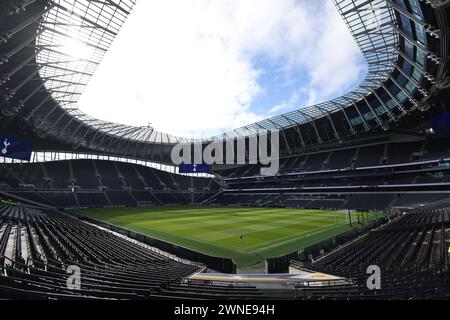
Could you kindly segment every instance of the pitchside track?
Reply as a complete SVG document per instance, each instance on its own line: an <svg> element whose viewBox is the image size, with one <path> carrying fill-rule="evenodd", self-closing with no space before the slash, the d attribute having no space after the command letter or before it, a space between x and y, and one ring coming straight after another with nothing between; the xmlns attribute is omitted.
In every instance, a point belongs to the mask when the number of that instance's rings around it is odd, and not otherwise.
<svg viewBox="0 0 450 320"><path fill-rule="evenodd" d="M279 256L292 252L337 235L351 229L347 211L309 210L297 209L263 208L220 207L190 206L168 206L160 207L85 209L79 213L99 220L210 255L234 259L238 267L260 267L266 258ZM358 228L363 220L362 213L358 212L352 212L353 228ZM364 213L364 221L376 219L377 213Z"/></svg>

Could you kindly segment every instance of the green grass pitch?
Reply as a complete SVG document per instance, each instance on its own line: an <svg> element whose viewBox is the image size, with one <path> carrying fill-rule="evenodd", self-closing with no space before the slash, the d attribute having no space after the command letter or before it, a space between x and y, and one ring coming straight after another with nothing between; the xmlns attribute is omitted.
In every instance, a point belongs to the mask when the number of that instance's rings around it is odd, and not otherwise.
<svg viewBox="0 0 450 320"><path fill-rule="evenodd" d="M279 256L292 252L337 235L351 229L348 220L348 213L340 211L266 208L221 207L199 206L167 206L159 207L84 209L78 213L118 226L206 254L233 259L239 268L261 267L266 258ZM362 221L361 212L352 212L353 229L359 227L358 218ZM371 220L376 217L376 213L368 213L363 216Z"/></svg>

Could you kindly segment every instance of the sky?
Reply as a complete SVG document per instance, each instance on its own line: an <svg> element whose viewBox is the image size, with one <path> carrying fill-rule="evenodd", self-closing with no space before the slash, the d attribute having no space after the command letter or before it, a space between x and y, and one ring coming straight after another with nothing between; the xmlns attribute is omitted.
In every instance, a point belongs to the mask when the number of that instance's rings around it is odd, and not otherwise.
<svg viewBox="0 0 450 320"><path fill-rule="evenodd" d="M149 124L157 130L188 138L206 138L273 116L338 97L355 87L366 74L366 64L356 44L331 0L170 0L158 1L139 0L79 100L79 109L99 119L137 126L144 126Z"/></svg>

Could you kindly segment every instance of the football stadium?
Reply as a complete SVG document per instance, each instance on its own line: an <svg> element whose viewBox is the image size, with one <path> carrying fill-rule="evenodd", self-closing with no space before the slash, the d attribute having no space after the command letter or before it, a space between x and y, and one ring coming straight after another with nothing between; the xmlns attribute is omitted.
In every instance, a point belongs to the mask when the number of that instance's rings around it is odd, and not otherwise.
<svg viewBox="0 0 450 320"><path fill-rule="evenodd" d="M304 52L311 74L323 74L323 67L339 58L339 52L352 48L360 66L351 80L346 74L353 71L351 62L325 73L326 86L315 78L304 80L315 86L309 98L288 100L287 85L277 83L283 65L296 65L275 44L271 49L280 65L269 64L261 57L269 42L253 39L272 23L242 14L249 37L237 37L240 24L234 22L232 36L213 43L217 47L183 51L190 60L202 60L206 74L212 69L224 68L217 56L223 53L224 61L231 61L222 45L245 45L245 50L260 58L258 67L243 64L241 55L231 53L238 71L225 73L237 87L241 84L238 108L225 97L217 109L240 111L240 123L221 113L195 111L192 120L180 112L194 109L197 93L188 94L196 76L184 74L190 63L173 61L174 70L161 66L168 49L158 49L156 42L189 43L185 28L151 30L132 18L146 14L141 0L0 0L0 299L79 300L408 300L446 300L450 299L450 0L316 0L314 6L326 8L304 16L319 24L300 23L295 14L312 5L302 0L279 1L297 8L288 12L274 1L269 6L274 22L279 11L280 23L294 19L290 31L272 32L273 39L285 42L290 34L310 39L315 48L324 48L325 57L308 51L306 41L298 46L294 56ZM243 107L258 94L251 79L264 81L264 94L259 94L261 104L283 103L258 117ZM326 46L334 30L324 26L333 16L351 41L334 50ZM163 74L155 81L173 84L185 79L187 88L171 95L154 88L155 80L144 64ZM228 88L210 89L207 78L199 92L220 102ZM156 105L145 116L137 115L133 105L152 96ZM194 136L177 130L184 117L187 132L197 132L203 124L212 134ZM134 98L124 95L111 83L132 87ZM179 1L178 22L187 14L186 1ZM147 20L165 20L164 12L148 13ZM95 96L90 105L102 105L97 111L82 101L86 95ZM128 47L135 42L148 44L148 52ZM195 41L210 41L214 36L208 33L195 37ZM130 36L133 24L142 29L134 40ZM253 77L243 86L242 69ZM165 125L141 124L143 119L156 122L164 120ZM168 106L160 106L156 96L167 98ZM91 86L105 81L106 92ZM218 23L209 7L204 15ZM210 30L199 19L195 28ZM204 1L196 1L196 8L214 2ZM119 55L118 43L129 43ZM121 73L136 68L133 77ZM235 7L221 14L229 18ZM95 78L107 71L110 75L99 80ZM339 83L339 89L331 90L332 83ZM111 63L114 52L121 58Z"/></svg>

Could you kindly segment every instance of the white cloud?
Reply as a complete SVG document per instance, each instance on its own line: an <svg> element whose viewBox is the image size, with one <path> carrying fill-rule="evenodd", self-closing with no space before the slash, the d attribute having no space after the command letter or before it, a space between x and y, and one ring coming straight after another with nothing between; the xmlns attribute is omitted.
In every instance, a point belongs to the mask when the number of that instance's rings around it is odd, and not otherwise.
<svg viewBox="0 0 450 320"><path fill-rule="evenodd" d="M187 137L211 136L299 106L300 96L307 97L311 103L347 89L349 83L354 82L361 72L361 65L357 64L359 53L348 31L330 0L175 0L153 1L140 0L136 6L87 88L80 100L80 108L87 113L101 119L134 125L145 125L149 122L158 130ZM299 88L292 97L286 97L287 102L281 101L261 115L252 111L252 102L265 91L258 82L258 77L264 70L257 70L252 63L254 58L261 55L281 63L287 79L298 76L298 72L306 70L305 78L309 79L310 86Z"/></svg>
<svg viewBox="0 0 450 320"><path fill-rule="evenodd" d="M311 77L312 96L313 100L321 99L319 100L327 99L331 96L336 96L341 95L351 89L351 85L361 74L366 72L366 64L354 63L359 58L361 54L354 41L347 29L342 27L342 18L338 15L334 6L330 3L324 7L323 14L318 16L319 22L323 27L323 36L320 40L316 42L316 52L311 58L311 64L309 70Z"/></svg>
<svg viewBox="0 0 450 320"><path fill-rule="evenodd" d="M273 115L273 114L277 114L284 111L288 110L290 107L290 105L283 101L282 103L271 107L269 111L268 110L268 114Z"/></svg>

